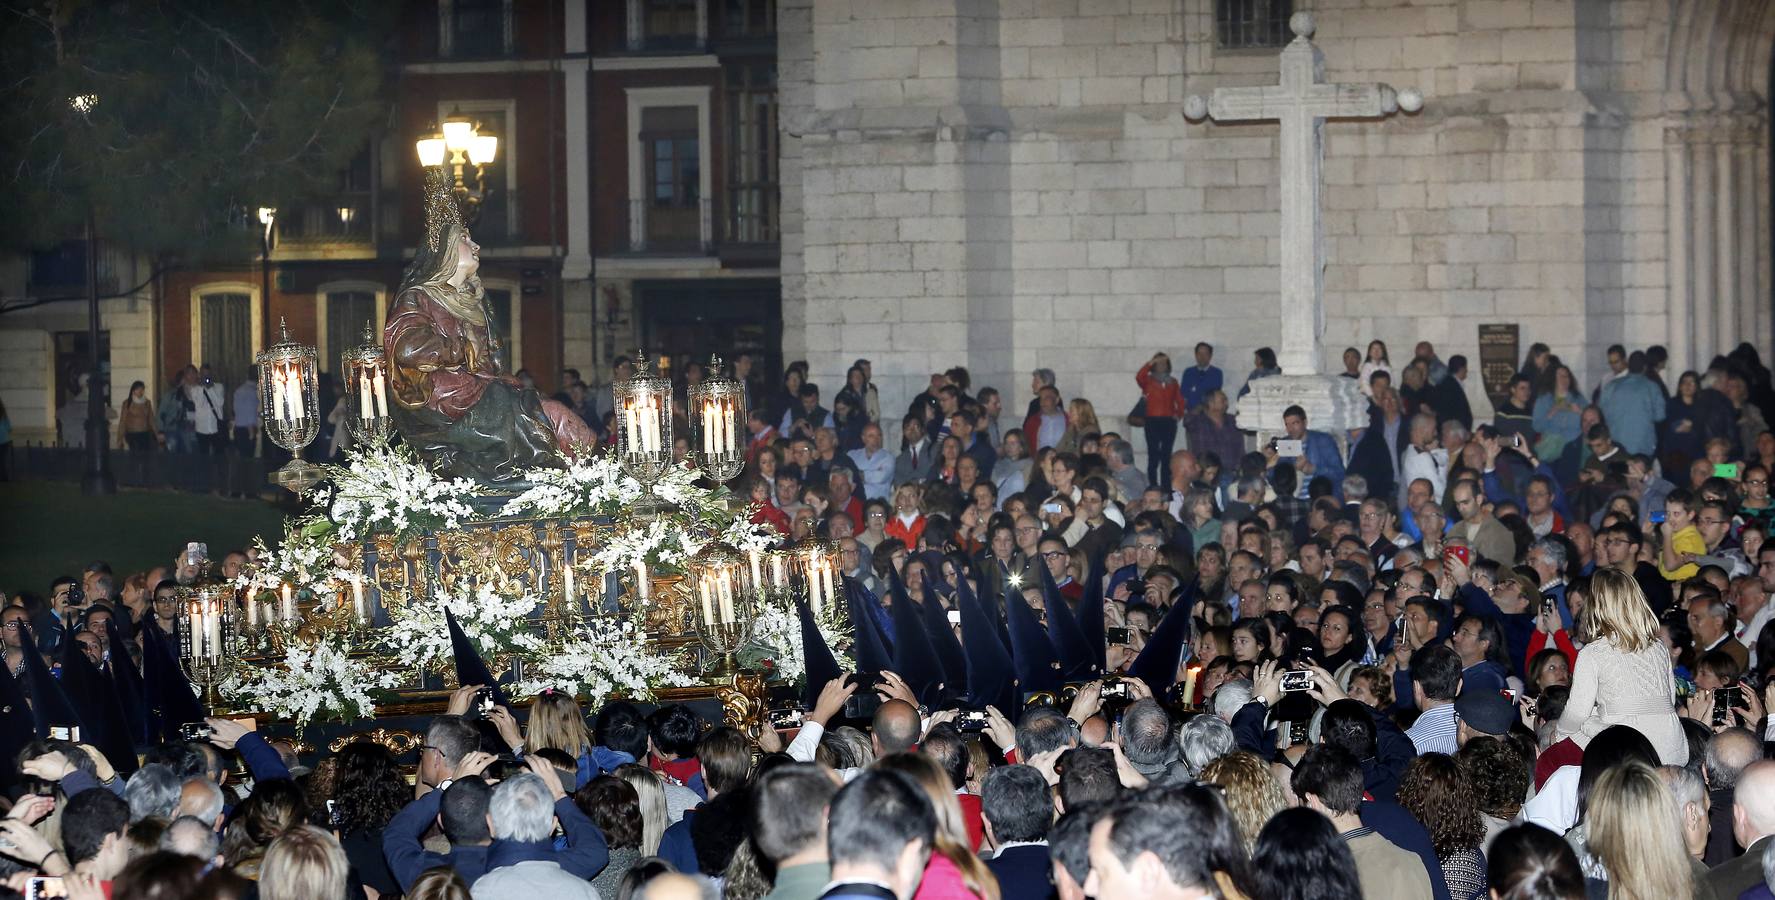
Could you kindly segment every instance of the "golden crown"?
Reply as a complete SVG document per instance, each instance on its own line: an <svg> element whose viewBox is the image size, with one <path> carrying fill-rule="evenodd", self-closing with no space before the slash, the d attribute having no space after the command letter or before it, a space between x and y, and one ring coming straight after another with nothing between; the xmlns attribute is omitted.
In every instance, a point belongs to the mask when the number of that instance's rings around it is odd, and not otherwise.
<svg viewBox="0 0 1775 900"><path fill-rule="evenodd" d="M452 180L443 165L427 168L425 179L425 224L428 247L434 252L439 250L444 233L450 225L466 228L454 193Z"/></svg>

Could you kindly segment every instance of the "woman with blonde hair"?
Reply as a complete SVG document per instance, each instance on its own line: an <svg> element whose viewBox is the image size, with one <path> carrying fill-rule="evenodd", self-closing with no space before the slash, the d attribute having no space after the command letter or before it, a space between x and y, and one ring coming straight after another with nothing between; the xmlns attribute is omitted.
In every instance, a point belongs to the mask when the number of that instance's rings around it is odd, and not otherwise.
<svg viewBox="0 0 1775 900"><path fill-rule="evenodd" d="M933 850L913 900L954 900L958 898L977 898L981 900L999 900L1000 894L996 878L980 859L969 849L970 841L954 787L940 765L929 756L918 753L898 753L884 757L876 764L877 768L898 772L911 778L923 788L935 809L937 824Z"/></svg>
<svg viewBox="0 0 1775 900"><path fill-rule="evenodd" d="M641 835L638 847L638 856L643 858L657 855L663 835L669 824L664 789L659 777L644 765L626 764L616 768L612 774L634 788L638 796L641 819Z"/></svg>
<svg viewBox="0 0 1775 900"><path fill-rule="evenodd" d="M446 866L438 866L427 870L419 876L406 896L407 900L471 900L470 887L455 870Z"/></svg>
<svg viewBox="0 0 1775 900"><path fill-rule="evenodd" d="M267 850L260 870L259 895L263 900L345 900L349 865L345 853L337 839L330 833L311 825L298 825L286 831L272 842Z"/></svg>
<svg viewBox="0 0 1775 900"><path fill-rule="evenodd" d="M1219 786L1246 848L1251 850L1266 822L1277 812L1288 806L1287 796L1268 764L1250 752L1240 750L1227 754L1211 762L1202 769L1201 778L1203 782Z"/></svg>
<svg viewBox="0 0 1775 900"><path fill-rule="evenodd" d="M1658 622L1637 583L1630 576L1609 568L1599 568L1592 577L1589 601L1580 613L1580 624L1589 641L1579 653L1573 669L1569 699L1555 729L1555 741L1569 737L1582 748L1598 733L1611 725L1628 725L1645 736L1657 751L1661 764L1684 765L1688 758L1688 746L1675 711L1675 685L1667 653L1658 640Z"/></svg>
<svg viewBox="0 0 1775 900"><path fill-rule="evenodd" d="M579 790L600 772L591 754L595 743L587 726L584 713L573 695L551 688L541 692L533 699L525 733L525 748L527 752L550 748L559 750L575 758L577 766L577 781L568 791Z"/></svg>
<svg viewBox="0 0 1775 900"><path fill-rule="evenodd" d="M1680 813L1672 793L1653 769L1640 762L1630 762L1603 772L1590 795L1586 815L1586 848L1606 874L1608 900L1668 900L1691 897L1695 889L1690 861L1684 847Z"/></svg>
<svg viewBox="0 0 1775 900"><path fill-rule="evenodd" d="M1083 398L1075 398L1066 405L1067 427L1055 449L1061 452L1081 454L1085 435L1101 434L1101 428L1092 402Z"/></svg>

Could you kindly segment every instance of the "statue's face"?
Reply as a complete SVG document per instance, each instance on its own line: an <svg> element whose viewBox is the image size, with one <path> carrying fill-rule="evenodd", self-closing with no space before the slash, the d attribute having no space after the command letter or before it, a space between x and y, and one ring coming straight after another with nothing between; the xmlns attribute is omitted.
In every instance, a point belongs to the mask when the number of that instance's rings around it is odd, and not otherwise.
<svg viewBox="0 0 1775 900"><path fill-rule="evenodd" d="M478 259L479 245L473 241L470 235L465 230L461 236L458 247L455 275L452 281L459 285L465 282L478 271Z"/></svg>

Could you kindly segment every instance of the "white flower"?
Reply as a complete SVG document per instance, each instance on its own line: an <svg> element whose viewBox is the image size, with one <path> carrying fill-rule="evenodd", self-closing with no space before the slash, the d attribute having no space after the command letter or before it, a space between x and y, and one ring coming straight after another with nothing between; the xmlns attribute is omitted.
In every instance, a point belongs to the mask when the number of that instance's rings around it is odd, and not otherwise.
<svg viewBox="0 0 1775 900"><path fill-rule="evenodd" d="M777 677L789 682L800 683L806 678L806 664L799 617L792 604L773 599L761 603L755 619L751 643L775 663ZM848 637L836 612L828 609L825 615L815 615L816 626L842 668L847 668L847 658L839 649Z"/></svg>
<svg viewBox="0 0 1775 900"><path fill-rule="evenodd" d="M544 645L528 618L543 602L533 594L502 595L490 585L482 584L471 591L457 594L447 593L440 586L431 602L414 604L391 612L393 624L381 632L382 641L395 653L399 665L414 667L433 667L452 657L452 648L445 609L454 614L465 634L485 656L538 650Z"/></svg>
<svg viewBox="0 0 1775 900"><path fill-rule="evenodd" d="M292 645L288 648L281 666L248 670L225 681L219 690L232 704L290 719L301 729L318 716L342 721L374 718L376 708L372 691L394 688L401 679L396 673L377 670L327 642Z"/></svg>
<svg viewBox="0 0 1775 900"><path fill-rule="evenodd" d="M535 663L529 677L515 686L516 696L527 697L552 689L582 696L594 707L617 693L631 700L650 700L655 688L665 686L686 686L693 683L672 658L648 649L645 635L633 621L599 618L579 627L563 644Z"/></svg>

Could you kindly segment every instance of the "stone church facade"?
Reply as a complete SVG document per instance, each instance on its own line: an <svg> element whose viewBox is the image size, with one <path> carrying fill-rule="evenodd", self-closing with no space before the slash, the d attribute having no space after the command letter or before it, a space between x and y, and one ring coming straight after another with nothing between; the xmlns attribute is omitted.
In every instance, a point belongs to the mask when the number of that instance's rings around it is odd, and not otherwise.
<svg viewBox="0 0 1775 900"><path fill-rule="evenodd" d="M887 410L899 411L933 371L967 364L976 383L1007 388L1007 409L1021 409L1033 368L1056 369L1065 395L1093 397L1110 428L1137 396L1131 373L1157 349L1184 360L1197 340L1211 342L1234 390L1248 373L1253 349L1278 344L1277 126L1186 122L1183 100L1218 86L1275 83L1278 48L1228 48L1216 16L1271 3L1218 0L781 0L779 10L783 227L783 358L809 360L815 383L837 387L853 358L871 358ZM1767 108L1775 3L1751 0L1298 0L1293 8L1314 13L1328 81L1386 83L1423 92L1424 111L1384 121L1326 123L1322 201L1325 242L1325 371L1338 371L1341 350L1380 337L1400 360L1420 338L1476 361L1479 325L1518 324L1521 346L1544 341L1573 367L1586 390L1598 379L1606 346L1666 344L1678 372L1748 340L1767 357L1771 348L1769 126Z"/></svg>

